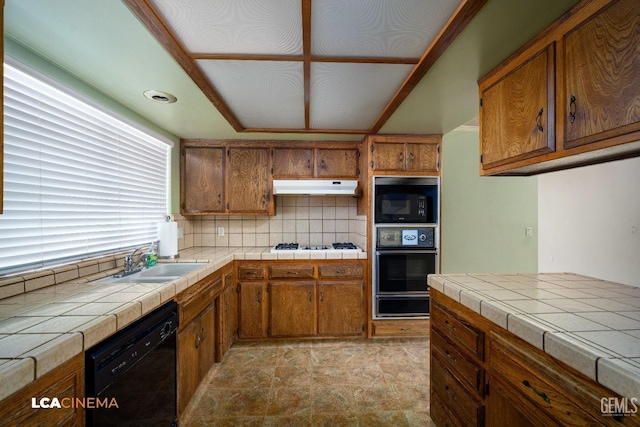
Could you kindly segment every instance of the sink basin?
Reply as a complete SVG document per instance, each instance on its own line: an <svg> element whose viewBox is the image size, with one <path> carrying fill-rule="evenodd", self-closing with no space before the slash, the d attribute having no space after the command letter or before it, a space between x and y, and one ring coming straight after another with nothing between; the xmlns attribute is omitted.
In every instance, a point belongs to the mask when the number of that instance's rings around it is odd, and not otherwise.
<svg viewBox="0 0 640 427"><path fill-rule="evenodd" d="M162 263L155 266L144 269L136 273L121 277L112 276L97 280L91 283L162 283L169 282L206 264L207 263Z"/></svg>

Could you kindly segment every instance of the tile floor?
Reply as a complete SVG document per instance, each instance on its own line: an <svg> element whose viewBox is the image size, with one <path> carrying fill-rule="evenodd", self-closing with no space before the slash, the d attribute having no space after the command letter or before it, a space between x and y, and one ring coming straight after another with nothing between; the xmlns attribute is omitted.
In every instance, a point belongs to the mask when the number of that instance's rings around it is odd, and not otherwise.
<svg viewBox="0 0 640 427"><path fill-rule="evenodd" d="M429 339L424 339L385 340L272 342L245 344L234 344L221 363L214 365L197 392L182 419L184 427L207 426L391 426L432 426L429 414Z"/></svg>

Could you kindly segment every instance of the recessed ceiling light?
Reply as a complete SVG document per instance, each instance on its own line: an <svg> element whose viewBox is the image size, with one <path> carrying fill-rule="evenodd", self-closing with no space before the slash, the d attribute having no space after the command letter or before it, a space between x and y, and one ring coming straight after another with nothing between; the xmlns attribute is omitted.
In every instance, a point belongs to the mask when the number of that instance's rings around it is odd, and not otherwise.
<svg viewBox="0 0 640 427"><path fill-rule="evenodd" d="M153 90L148 90L143 93L145 97L153 101L166 104L175 103L178 99L173 95L165 92Z"/></svg>

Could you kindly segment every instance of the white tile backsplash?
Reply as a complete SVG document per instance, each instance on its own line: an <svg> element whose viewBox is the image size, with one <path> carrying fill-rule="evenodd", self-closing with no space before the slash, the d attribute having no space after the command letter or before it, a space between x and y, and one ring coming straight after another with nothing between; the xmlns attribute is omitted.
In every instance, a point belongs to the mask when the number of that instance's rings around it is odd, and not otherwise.
<svg viewBox="0 0 640 427"><path fill-rule="evenodd" d="M185 236L179 240L179 249L187 249L194 246L221 247L232 246L272 246L281 242L297 242L301 244L326 244L349 241L364 249L366 245L367 217L357 215L357 200L351 197L329 196L276 196L276 215L272 217L232 216L183 217L179 215L173 215L185 232ZM218 236L218 227L224 227L224 236Z"/></svg>

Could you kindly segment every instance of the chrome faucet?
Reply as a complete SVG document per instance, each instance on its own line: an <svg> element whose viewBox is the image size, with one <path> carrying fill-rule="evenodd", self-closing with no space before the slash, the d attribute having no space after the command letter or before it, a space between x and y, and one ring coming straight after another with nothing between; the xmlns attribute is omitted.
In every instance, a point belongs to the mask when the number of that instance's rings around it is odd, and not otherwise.
<svg viewBox="0 0 640 427"><path fill-rule="evenodd" d="M124 257L124 272L117 276L121 277L129 275L139 271L143 268L137 266L143 261L147 261L148 253L141 254L134 263L133 258L137 252L148 245L144 245L134 249L132 252Z"/></svg>

